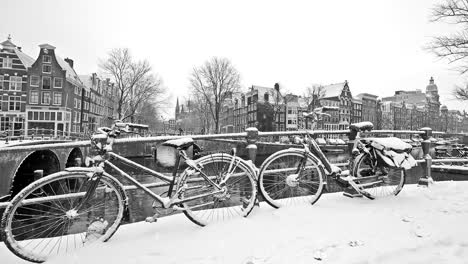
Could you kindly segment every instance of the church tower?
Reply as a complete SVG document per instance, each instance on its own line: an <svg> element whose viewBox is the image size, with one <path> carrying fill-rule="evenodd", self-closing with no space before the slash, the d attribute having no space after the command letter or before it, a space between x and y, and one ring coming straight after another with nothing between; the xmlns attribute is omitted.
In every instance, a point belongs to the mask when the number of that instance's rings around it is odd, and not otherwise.
<svg viewBox="0 0 468 264"><path fill-rule="evenodd" d="M179 105L179 101L177 96L177 99L175 111L175 119L178 119L179 113L180 112L179 109L180 111Z"/></svg>

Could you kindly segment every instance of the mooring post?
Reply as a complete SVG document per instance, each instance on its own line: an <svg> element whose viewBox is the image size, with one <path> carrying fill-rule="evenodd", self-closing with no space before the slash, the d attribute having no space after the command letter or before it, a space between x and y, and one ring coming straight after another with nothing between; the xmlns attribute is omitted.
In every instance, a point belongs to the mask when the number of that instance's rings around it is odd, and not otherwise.
<svg viewBox="0 0 468 264"><path fill-rule="evenodd" d="M423 152L423 159L425 160L422 164L423 171L423 175L421 177L418 182L418 186L427 187L428 187L430 183L434 183L431 174L432 158L430 155L431 141L430 139L432 135L432 129L427 127L419 129L425 133L422 136L423 140L421 144Z"/></svg>
<svg viewBox="0 0 468 264"><path fill-rule="evenodd" d="M34 181L41 179L43 177L44 171L42 170L35 170L33 173L34 177Z"/></svg>
<svg viewBox="0 0 468 264"><path fill-rule="evenodd" d="M155 147L151 147L151 150L154 162L158 161L157 160L157 148Z"/></svg>
<svg viewBox="0 0 468 264"><path fill-rule="evenodd" d="M246 139L248 144L247 147L249 159L250 160L255 164L256 157L257 153L257 147L256 143L258 140L258 129L255 127L250 127L246 129L247 135Z"/></svg>

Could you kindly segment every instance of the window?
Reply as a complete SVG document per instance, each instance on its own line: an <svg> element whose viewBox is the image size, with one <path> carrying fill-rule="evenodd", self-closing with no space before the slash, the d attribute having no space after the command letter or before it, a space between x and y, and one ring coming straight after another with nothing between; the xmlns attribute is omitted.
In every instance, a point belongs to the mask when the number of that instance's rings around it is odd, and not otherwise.
<svg viewBox="0 0 468 264"><path fill-rule="evenodd" d="M12 63L13 59L8 57L7 57L3 59L3 68L12 68Z"/></svg>
<svg viewBox="0 0 468 264"><path fill-rule="evenodd" d="M43 55L43 63L51 63L51 56L47 55Z"/></svg>
<svg viewBox="0 0 468 264"><path fill-rule="evenodd" d="M62 88L63 80L62 78L54 78L54 88Z"/></svg>
<svg viewBox="0 0 468 264"><path fill-rule="evenodd" d="M0 117L0 130L3 131L9 129L10 124L10 120L9 117Z"/></svg>
<svg viewBox="0 0 468 264"><path fill-rule="evenodd" d="M21 97L19 96L9 96L9 110L12 111L20 111L21 99Z"/></svg>
<svg viewBox="0 0 468 264"><path fill-rule="evenodd" d="M42 72L45 73L51 73L51 65L42 65Z"/></svg>
<svg viewBox="0 0 468 264"><path fill-rule="evenodd" d="M42 77L42 89L47 89L47 90L51 89L51 77Z"/></svg>
<svg viewBox="0 0 468 264"><path fill-rule="evenodd" d="M30 86L38 87L39 85L39 76L32 75L30 78Z"/></svg>
<svg viewBox="0 0 468 264"><path fill-rule="evenodd" d="M61 105L62 101L62 93L58 92L54 92L53 97L53 104L56 105Z"/></svg>
<svg viewBox="0 0 468 264"><path fill-rule="evenodd" d="M16 76L10 76L10 90L15 91L21 91L22 85L22 77Z"/></svg>
<svg viewBox="0 0 468 264"><path fill-rule="evenodd" d="M42 95L42 104L44 104L49 105L51 100L50 93L51 92L43 92Z"/></svg>
<svg viewBox="0 0 468 264"><path fill-rule="evenodd" d="M30 104L38 104L39 100L39 92L37 91L31 91L30 94Z"/></svg>
<svg viewBox="0 0 468 264"><path fill-rule="evenodd" d="M2 75L0 75L0 90L3 90L4 88L4 76Z"/></svg>

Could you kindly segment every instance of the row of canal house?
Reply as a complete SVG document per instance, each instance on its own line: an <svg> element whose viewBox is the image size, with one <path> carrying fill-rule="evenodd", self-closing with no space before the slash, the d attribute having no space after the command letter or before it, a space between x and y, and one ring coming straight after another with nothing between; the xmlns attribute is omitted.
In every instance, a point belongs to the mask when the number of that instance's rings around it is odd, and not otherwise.
<svg viewBox="0 0 468 264"><path fill-rule="evenodd" d="M423 127L430 127L438 131L444 131L454 133L468 133L468 114L455 110L448 110L446 106L442 106L439 100L438 88L431 76L425 92L419 89L406 91L402 90L395 91L395 96L380 98L376 95L364 93L353 96L347 81L322 87L323 94L319 101L319 105L337 108L317 123L316 129L331 130L346 130L351 123L365 121L371 121L376 129L403 130L416 130ZM248 127L256 127L261 131L276 131L295 130L307 127L311 129L311 124L306 122L302 117L304 112L311 110L311 99L291 94L282 95L278 85L271 87L265 87L253 85L244 93L231 94L223 106L221 114L221 132L242 132Z"/></svg>
<svg viewBox="0 0 468 264"><path fill-rule="evenodd" d="M0 131L12 135L42 135L55 137L59 136L72 137L93 131L99 126L108 126L115 116L115 100L116 91L109 79L104 80L95 74L78 76L74 68L74 60L67 58L63 59L56 54L56 48L49 44L39 45L39 53L35 60L23 52L21 47L16 46L12 41L10 37L0 45Z"/></svg>

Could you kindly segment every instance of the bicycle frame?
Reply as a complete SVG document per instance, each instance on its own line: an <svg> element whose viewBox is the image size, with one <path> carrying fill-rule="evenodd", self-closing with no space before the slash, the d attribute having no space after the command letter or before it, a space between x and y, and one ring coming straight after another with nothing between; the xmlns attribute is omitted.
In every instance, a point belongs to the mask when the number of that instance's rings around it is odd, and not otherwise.
<svg viewBox="0 0 468 264"><path fill-rule="evenodd" d="M218 184L216 183L199 168L196 165L187 155L184 150L178 148L178 154L172 177L170 177L141 165L115 153L111 150L116 137L115 134L110 136L114 130L110 131L111 132L102 131L100 135L96 136L95 139L105 139L107 143L99 145L92 140L92 145L98 149L100 155L97 161L99 163L94 166L93 174L91 178L96 180L96 184L91 185L86 192L85 198L81 204L83 204L87 202L89 196L95 191L99 181L104 172L103 165L107 165L119 173L120 175L128 180L138 188L142 190L149 195L155 200L162 205L163 208L168 208L173 207L179 210L185 210L175 206L179 204L220 193L225 191L223 187L226 181L230 178L231 174L228 175L223 181ZM193 171L193 173L197 172L202 178L190 180L192 182L196 182L200 180L204 180L217 189L216 191L205 194L202 194L182 199L176 198L186 189L186 185L177 189L175 193L172 195L173 190L179 168L181 157L185 159L186 163ZM162 197L154 192L111 162L109 161L110 157L121 161L130 166L144 171L148 173L152 176L161 180L164 182L169 183L168 197Z"/></svg>
<svg viewBox="0 0 468 264"><path fill-rule="evenodd" d="M171 196L173 187L176 182L177 175L170 177L141 165L117 154L112 152L107 153L116 160L119 160L128 165L135 168L140 169L163 181L169 183L168 197L163 197L157 194L144 185L111 162L107 160L103 162L116 171L122 176L157 201L165 208L169 208L178 204L209 196L213 194L221 193L224 191L222 187L213 181L200 169L195 166L188 166L200 173L201 178L193 181L204 180L217 189L217 191L211 193L198 195L181 199L177 198L181 192L185 190L184 187L177 189L175 193ZM179 156L174 171L178 170L180 163L180 156L184 157L188 161L190 160L183 150L179 150Z"/></svg>

